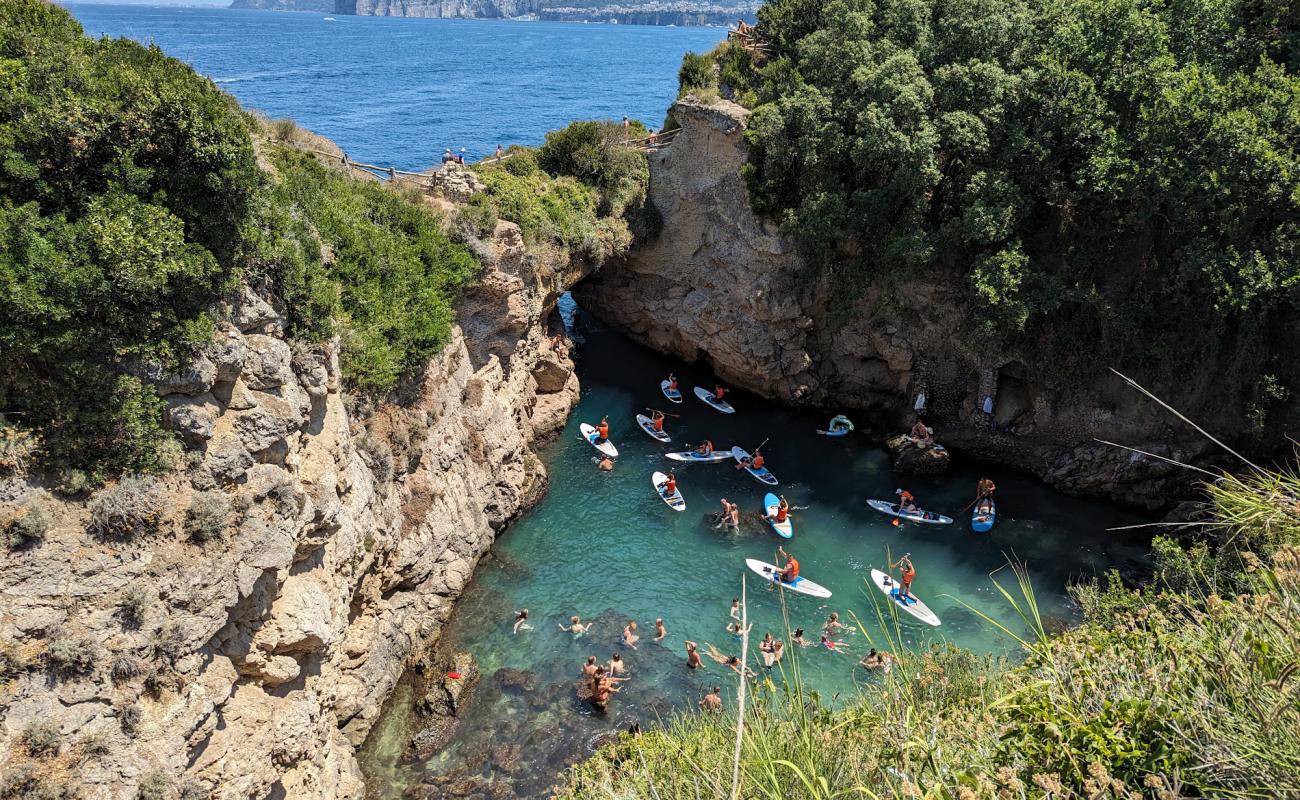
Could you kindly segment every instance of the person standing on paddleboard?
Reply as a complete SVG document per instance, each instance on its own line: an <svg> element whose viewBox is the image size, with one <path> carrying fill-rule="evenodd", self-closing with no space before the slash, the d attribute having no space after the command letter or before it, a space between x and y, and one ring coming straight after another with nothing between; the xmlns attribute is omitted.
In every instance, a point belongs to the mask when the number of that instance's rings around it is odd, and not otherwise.
<svg viewBox="0 0 1300 800"><path fill-rule="evenodd" d="M913 599L910 592L910 587L916 574L915 568L910 559L910 553L903 555L897 562L890 565L890 569L902 568L902 575L898 592L899 599L905 601Z"/></svg>
<svg viewBox="0 0 1300 800"><path fill-rule="evenodd" d="M667 379L668 381L668 389L675 392L678 391L678 382L675 374L671 373L670 374Z"/></svg>
<svg viewBox="0 0 1300 800"><path fill-rule="evenodd" d="M991 497L996 490L996 486L992 480L986 477L982 477L977 484L977 501Z"/></svg>

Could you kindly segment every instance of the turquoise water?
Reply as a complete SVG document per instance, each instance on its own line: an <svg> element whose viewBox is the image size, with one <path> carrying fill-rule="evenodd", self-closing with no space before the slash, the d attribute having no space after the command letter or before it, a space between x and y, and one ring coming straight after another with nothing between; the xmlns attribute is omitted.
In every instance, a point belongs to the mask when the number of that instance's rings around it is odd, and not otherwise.
<svg viewBox="0 0 1300 800"><path fill-rule="evenodd" d="M490 155L498 144L540 144L545 133L577 119L620 119L624 114L657 128L677 91L677 72L684 52L709 50L726 35L722 29L471 20L416 19L337 16L333 22L319 14L223 9L69 4L69 8L90 35L124 36L159 45L167 54L185 60L247 105L274 117L287 117L335 141L355 160L415 170L434 165L445 148L465 148L470 159Z"/></svg>
<svg viewBox="0 0 1300 800"><path fill-rule="evenodd" d="M668 467L662 454L708 437L720 446L761 444L783 492L796 507L794 539L785 546L801 560L803 574L833 591L829 600L786 594L791 626L801 626L814 643L829 612L855 613L876 636L875 588L864 582L870 567L909 551L919 571L913 589L943 620L936 630L904 617L903 633L909 647L944 640L984 652L1007 652L1014 643L962 604L969 604L1019 630L1019 622L991 585L990 573L1015 586L1006 564L1012 558L1029 566L1043 614L1068 622L1074 615L1063 589L1069 580L1142 565L1147 547L1103 529L1136 520L1119 509L1064 496L1006 468L959 464L943 479L906 479L892 475L886 452L859 433L837 441L814 434L832 414L791 411L737 391L735 416L723 416L689 395L681 406L669 407L657 384L672 369L688 392L695 385L713 386L710 372L644 351L619 335L595 330L580 351L581 403L561 436L542 452L553 481L545 501L509 527L478 571L447 634L454 646L474 653L484 674L476 698L450 747L430 761L371 766L393 790L414 784L416 796L441 796L446 781L485 780L512 787L520 797L538 796L563 763L589 752L605 735L694 704L709 685L735 686L731 672L707 659L700 675L684 669L684 639L713 644L729 655L740 647L725 629L731 602L747 575L754 636L770 631L784 639L781 600L743 567L745 557L772 561L779 540L756 516L766 489L732 463L689 465L676 471L688 506L681 514L668 509L651 487L650 472ZM809 684L830 699L850 697L870 678L854 665L869 647L861 634L838 637L850 643L847 655L814 646L802 651L801 666ZM601 716L575 697L574 682L588 653L605 661L621 652L633 678ZM901 484L914 492L922 506L959 518L954 526L891 525L889 519L864 507L867 498L890 498ZM992 535L971 533L968 514L960 514L981 474L997 482L1001 514ZM598 472L592 461L595 451L578 433L579 423L596 421L608 414L620 456L613 473ZM633 415L648 405L682 415L668 421L672 445L657 444L635 426ZM714 529L713 517L723 496L739 503L747 516L738 534ZM556 627L574 614L598 620L594 632L576 640ZM530 672L534 688L525 691L493 677L502 666ZM643 638L635 652L617 642L626 621L637 620ZM514 611L529 607L534 629L511 635ZM650 643L655 618L663 617L669 634L661 645ZM524 742L522 751L497 752L502 742ZM759 669L756 641L751 643L752 667Z"/></svg>

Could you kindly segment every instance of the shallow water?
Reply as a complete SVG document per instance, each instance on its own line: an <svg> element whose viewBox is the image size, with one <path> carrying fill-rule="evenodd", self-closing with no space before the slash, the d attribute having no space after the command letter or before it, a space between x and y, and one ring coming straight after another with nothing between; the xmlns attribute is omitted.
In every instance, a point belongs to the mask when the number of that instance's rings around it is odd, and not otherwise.
<svg viewBox="0 0 1300 800"><path fill-rule="evenodd" d="M692 386L713 384L707 368L689 367L636 346L616 333L588 332L578 360L583 385L581 403L561 436L542 452L553 479L549 495L499 538L493 557L482 562L447 634L454 647L470 651L478 660L484 678L452 744L428 762L404 763L392 756L410 732L388 719L374 737L389 740L387 758L369 752L367 771L392 796L443 796L490 785L502 796L540 796L563 764L588 753L602 737L635 721L650 722L674 709L694 705L708 685L734 683L728 670L705 658L706 669L694 674L684 668L683 641L710 642L726 653L739 652L739 643L725 630L731 601L747 575L755 637L769 630L784 639L780 598L743 567L745 557L772 561L779 539L756 519L765 488L730 462L677 469L688 510L678 514L665 506L651 487L650 474L669 465L662 454L710 437L719 447L738 443L750 449L770 437L764 449L781 490L795 507L795 539L785 544L801 560L803 574L833 591L829 600L786 594L791 625L803 628L814 643L829 612L854 613L878 636L875 599L882 597L865 578L889 557L910 551L918 569L914 590L943 619L939 629L903 617L902 631L908 647L946 640L984 653L1013 649L1013 641L962 604L969 604L1015 630L1023 629L1011 608L999 597L989 575L999 570L1003 585L1014 586L1009 558L1028 565L1043 615L1069 621L1075 616L1064 590L1068 580L1137 565L1145 559L1146 545L1104 530L1137 519L1121 509L1058 494L1035 480L1005 468L961 463L939 480L892 476L887 453L858 432L838 441L814 434L830 415L784 409L737 391L735 416L723 416L688 394ZM801 651L803 676L826 699L851 697L869 679L853 666L869 646L861 633L843 637L849 653L832 653L818 646ZM606 662L612 653L621 652L634 676L603 717L575 698L574 684L582 662L589 653ZM867 498L891 498L900 484L914 491L921 506L957 517L953 526L890 525L890 519L865 508ZM988 475L999 485L1000 517L991 535L969 530L969 513L958 513L971 499L979 475ZM621 456L613 473L598 472L577 425L608 415ZM635 426L633 415L648 405L681 415L669 421L670 445L658 444ZM723 495L751 514L738 534L713 529L713 516ZM669 406L657 383L674 369L688 395L681 406ZM576 640L556 627L573 613L598 620L593 632ZM503 666L531 672L532 690L502 684L493 674ZM627 620L637 620L642 636L638 651L621 645L617 638ZM513 636L510 631L515 610L529 607L533 628ZM655 617L663 617L669 634L661 645L650 642ZM518 683L519 675L501 674L505 684Z"/></svg>

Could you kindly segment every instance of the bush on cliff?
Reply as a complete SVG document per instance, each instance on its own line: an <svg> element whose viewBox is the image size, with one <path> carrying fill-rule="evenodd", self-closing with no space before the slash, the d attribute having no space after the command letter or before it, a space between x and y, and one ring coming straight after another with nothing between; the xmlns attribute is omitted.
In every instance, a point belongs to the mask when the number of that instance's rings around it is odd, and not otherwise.
<svg viewBox="0 0 1300 800"><path fill-rule="evenodd" d="M643 198L648 179L648 167L644 154L627 145L623 128L613 122L579 121L547 134L537 157L538 165L550 174L571 176L599 190L601 200L598 212L601 216L618 216L628 206ZM634 140L644 138L649 133L640 121L630 122L627 137Z"/></svg>
<svg viewBox="0 0 1300 800"><path fill-rule="evenodd" d="M279 261L273 279L276 290L289 307L295 336L317 339L338 332L343 336L341 366L350 384L372 397L381 397L394 388L402 377L420 369L448 340L454 316L453 304L458 290L476 278L479 265L466 249L450 240L431 211L420 202L413 202L377 183L358 181L326 167L309 154L287 148L275 148L271 157L279 178L272 196L277 207L297 210L312 229L296 231L298 245L292 235L280 240L295 252ZM320 246L312 246L316 235L331 250L332 258L323 257Z"/></svg>
<svg viewBox="0 0 1300 800"><path fill-rule="evenodd" d="M980 313L983 332L997 340L1056 353L1063 371L1122 362L1175 376L1217 354L1241 387L1268 370L1280 315L1293 320L1300 278L1300 126L1296 18L1250 0L1162 3L1149 0L982 0L970 3L905 0L774 0L760 8L758 29L767 51L758 59L739 58L731 46L714 57L754 110L746 134L751 156L746 172L753 206L797 233L810 264L846 288L897 275L961 288ZM689 57L683 63L683 87L703 70Z"/></svg>
<svg viewBox="0 0 1300 800"><path fill-rule="evenodd" d="M43 435L46 461L99 461L110 470L156 466L162 408L147 386L115 372L125 358L145 359L176 367L206 337L211 325L202 312L232 277L220 264L234 255L241 227L262 180L239 110L212 83L157 49L122 40L91 40L63 9L37 0L13 0L0 5L0 239L0 406Z"/></svg>
<svg viewBox="0 0 1300 800"><path fill-rule="evenodd" d="M1291 797L1300 771L1300 703L1296 702L1300 631L1292 622L1300 612L1300 514L1293 495L1278 494L1276 476L1261 476L1217 484L1212 529L1273 548L1238 558L1235 582L1244 592L1234 598L1170 588L1133 592L1113 578L1110 586L1084 585L1075 592L1084 613L1084 625L1054 638L1045 634L1025 575L1019 597L1009 589L1033 634L1024 644L1025 661L1015 666L941 646L915 654L899 648L899 623L882 608L879 623L887 641L872 641L902 656L889 674L870 677L859 699L835 711L798 689L798 652L790 653L791 683L772 690L757 686L745 719L740 766L740 797L820 800L850 796L971 800L975 798ZM664 729L622 739L571 770L557 798L648 800L657 797L729 796L737 717L731 713L677 716ZM1196 585L1205 578L1194 571L1176 577L1179 586Z"/></svg>

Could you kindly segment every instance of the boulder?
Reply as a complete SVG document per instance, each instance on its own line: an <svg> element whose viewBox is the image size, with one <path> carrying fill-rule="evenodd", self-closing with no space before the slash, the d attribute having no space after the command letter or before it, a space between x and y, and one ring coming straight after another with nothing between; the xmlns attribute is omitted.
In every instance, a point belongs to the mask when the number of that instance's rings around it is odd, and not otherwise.
<svg viewBox="0 0 1300 800"><path fill-rule="evenodd" d="M206 350L206 354L216 367L215 381L233 381L242 371L246 353L246 346L243 337L237 328L228 323L222 323L212 343Z"/></svg>
<svg viewBox="0 0 1300 800"><path fill-rule="evenodd" d="M214 396L208 391L198 395L169 395L165 397L167 408L165 415L165 422L172 430L176 431L187 444L197 445L212 438L217 420L221 412L220 406Z"/></svg>
<svg viewBox="0 0 1300 800"><path fill-rule="evenodd" d="M269 303L245 287L238 298L232 304L230 315L230 321L240 332L247 332L278 320L278 315Z"/></svg>
<svg viewBox="0 0 1300 800"><path fill-rule="evenodd" d="M260 390L274 389L295 380L292 364L292 353L288 344L282 340L274 337L260 334L252 334L245 338L247 349L243 366L244 370L243 375L250 388Z"/></svg>
<svg viewBox="0 0 1300 800"><path fill-rule="evenodd" d="M533 369L532 375L537 384L538 392L545 394L560 392L565 388L573 371L572 363L567 359L563 359L554 352L548 350L539 356L537 363Z"/></svg>
<svg viewBox="0 0 1300 800"><path fill-rule="evenodd" d="M950 459L950 452L940 444L933 442L922 444L916 442L906 435L897 435L887 440L886 445L893 457L893 468L896 472L909 474L936 475L944 473L948 467Z"/></svg>

